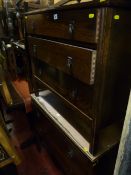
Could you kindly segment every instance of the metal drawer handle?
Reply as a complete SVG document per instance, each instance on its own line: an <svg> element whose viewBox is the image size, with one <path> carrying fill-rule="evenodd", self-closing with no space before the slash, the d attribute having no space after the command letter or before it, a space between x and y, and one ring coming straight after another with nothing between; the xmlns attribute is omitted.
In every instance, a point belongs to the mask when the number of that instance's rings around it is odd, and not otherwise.
<svg viewBox="0 0 131 175"><path fill-rule="evenodd" d="M39 66L38 71L38 72L41 77L42 73L42 68L40 67Z"/></svg>
<svg viewBox="0 0 131 175"><path fill-rule="evenodd" d="M71 96L71 98L74 99L76 99L78 94L78 89L76 88L72 91Z"/></svg>
<svg viewBox="0 0 131 175"><path fill-rule="evenodd" d="M72 62L73 58L69 56L67 58L67 66L70 70L72 66Z"/></svg>
<svg viewBox="0 0 131 175"><path fill-rule="evenodd" d="M71 36L74 32L74 28L75 30L74 23L76 22L72 21L69 25L69 33Z"/></svg>
<svg viewBox="0 0 131 175"><path fill-rule="evenodd" d="M37 46L35 45L33 45L33 52L34 56L36 56L37 50Z"/></svg>

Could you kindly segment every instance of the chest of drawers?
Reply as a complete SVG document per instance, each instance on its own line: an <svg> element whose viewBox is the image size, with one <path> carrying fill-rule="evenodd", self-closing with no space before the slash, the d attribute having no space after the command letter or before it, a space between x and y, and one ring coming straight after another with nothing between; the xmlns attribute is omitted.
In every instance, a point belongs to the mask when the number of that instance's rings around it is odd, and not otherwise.
<svg viewBox="0 0 131 175"><path fill-rule="evenodd" d="M129 92L130 80L130 74L131 38L129 34L131 30L131 25L129 22L131 15L130 10L118 5L119 3L110 4L110 2L98 3L94 3L87 3L84 5L76 5L60 8L31 12L27 13L25 17L28 49L32 68L33 88L37 93L39 90L50 89L56 96L58 104L64 106L66 110L61 107L60 114L65 110L65 115L63 115L70 124L77 129L84 138L90 143L89 153L95 154L98 149L98 140L100 133L109 128L114 124L122 121L124 117Z"/></svg>

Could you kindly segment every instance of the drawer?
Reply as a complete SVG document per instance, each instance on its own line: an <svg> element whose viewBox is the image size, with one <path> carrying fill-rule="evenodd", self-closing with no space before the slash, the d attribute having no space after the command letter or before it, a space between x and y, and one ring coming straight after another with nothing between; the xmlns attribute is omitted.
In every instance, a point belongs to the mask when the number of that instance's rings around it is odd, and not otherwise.
<svg viewBox="0 0 131 175"><path fill-rule="evenodd" d="M73 141L67 137L65 133L61 130L57 124L52 121L48 116L49 115L45 115L42 111L34 102L33 105L34 106L37 113L35 115L40 122L40 125L37 125L38 129L42 128L41 129L40 135L41 141L44 145L48 149L50 154L54 157L55 162L57 162L62 168L64 172L64 174L69 175L99 175L104 173L102 172L108 172L105 174L109 175L113 174L115 162L116 162L116 158L118 150L118 145L114 146L103 153L103 151L98 154L99 155L93 156L91 154L87 155L87 154L80 150L79 145L78 143ZM38 123L38 121L35 122Z"/></svg>
<svg viewBox="0 0 131 175"><path fill-rule="evenodd" d="M92 114L92 110L93 96L94 88L91 86L86 86L86 84L82 83L81 82L62 72L49 66L43 62L39 60L38 65L37 63L36 65L34 60L32 60L33 64L32 62L33 71L36 88L36 90L39 89L39 82L45 87L49 88L52 91L61 97L65 101L67 101L77 108L79 109L88 115L88 116L93 117Z"/></svg>
<svg viewBox="0 0 131 175"><path fill-rule="evenodd" d="M29 41L30 55L32 55L32 57L36 56L36 59L39 59L53 67L87 84L90 85L94 84L95 76L96 55L96 52L97 51L70 45L43 39L40 39L29 37L28 40Z"/></svg>
<svg viewBox="0 0 131 175"><path fill-rule="evenodd" d="M90 43L97 43L99 30L98 32L99 26L99 13L100 9L82 9L84 10L64 11L57 11L47 12L40 14L36 14L27 16L26 19L26 23L27 33L31 34L47 36L51 37L64 39L69 40L73 40Z"/></svg>
<svg viewBox="0 0 131 175"><path fill-rule="evenodd" d="M93 175L93 164L90 160L90 159L85 156L72 141L59 129L57 127L54 123L44 116L43 115L42 113L38 112L37 111L37 116L38 114L40 118L41 117L41 127L42 125L43 123L43 129L41 128L41 139L43 139L44 144L46 144L49 151L53 153L53 155L61 165L65 173L65 174L80 175Z"/></svg>
<svg viewBox="0 0 131 175"><path fill-rule="evenodd" d="M79 136L79 141L81 137L82 139L80 140L84 140L83 143L85 146L85 138L88 142L88 147L90 147L92 141L93 133L93 127L94 123L93 119L92 119L86 115L85 115L64 102L56 95L50 91L45 90L44 92L43 90L43 94L45 93L49 93L47 94L42 96L42 101L44 101L45 105L44 103L43 109L46 105L46 103L48 104L46 108L46 109L50 110L50 114L59 122L61 126L67 130L67 129L74 134L71 135L75 138L76 134L77 134L77 139ZM76 133L76 129L80 134L80 137L78 133ZM34 99L33 100L36 102ZM38 103L38 98L37 101ZM54 112L52 112L53 110ZM38 106L39 108L39 105ZM55 111L54 110L55 108Z"/></svg>

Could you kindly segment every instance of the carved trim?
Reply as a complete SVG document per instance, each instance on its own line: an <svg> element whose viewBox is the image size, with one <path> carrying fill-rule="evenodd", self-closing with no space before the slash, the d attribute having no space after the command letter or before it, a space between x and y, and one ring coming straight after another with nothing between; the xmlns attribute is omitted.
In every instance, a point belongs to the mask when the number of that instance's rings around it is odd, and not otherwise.
<svg viewBox="0 0 131 175"><path fill-rule="evenodd" d="M99 39L100 25L100 17L101 11L99 10L98 9L97 14L96 27L96 41L97 43Z"/></svg>
<svg viewBox="0 0 131 175"><path fill-rule="evenodd" d="M90 83L91 85L94 84L95 76L96 60L96 53L98 52L94 51L93 51L92 55L91 68L90 79Z"/></svg>

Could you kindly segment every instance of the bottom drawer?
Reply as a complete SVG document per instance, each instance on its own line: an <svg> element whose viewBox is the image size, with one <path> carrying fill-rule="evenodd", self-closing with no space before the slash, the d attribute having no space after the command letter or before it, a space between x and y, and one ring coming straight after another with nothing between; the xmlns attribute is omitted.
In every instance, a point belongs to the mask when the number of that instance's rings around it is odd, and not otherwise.
<svg viewBox="0 0 131 175"><path fill-rule="evenodd" d="M64 131L67 133L72 137L78 140L83 143L82 146L83 147L88 147L88 150L90 150L93 137L93 120L87 116L83 114L79 111L62 100L56 95L47 89L44 90L39 92L39 95L37 96L34 94L30 95L32 96L32 100L40 106L41 106L42 110L49 114L50 117L51 115L51 119L63 129L67 131Z"/></svg>
<svg viewBox="0 0 131 175"><path fill-rule="evenodd" d="M44 144L57 163L62 169L65 175L97 175L102 174L106 171L107 173L105 174L109 175L113 175L113 170L114 168L117 149L112 149L107 152L103 155L99 155L99 156L93 158L92 160L81 151L75 143L64 134L58 126L51 121L48 117L44 116L41 110L37 109L36 108L37 123L36 121L38 136L39 134L42 144Z"/></svg>
<svg viewBox="0 0 131 175"><path fill-rule="evenodd" d="M39 113L37 110L37 115L39 119L37 130L42 141L49 151L53 156L57 162L62 168L65 174L70 175L93 175L93 168L92 163L71 141L63 132L48 119L39 111Z"/></svg>

